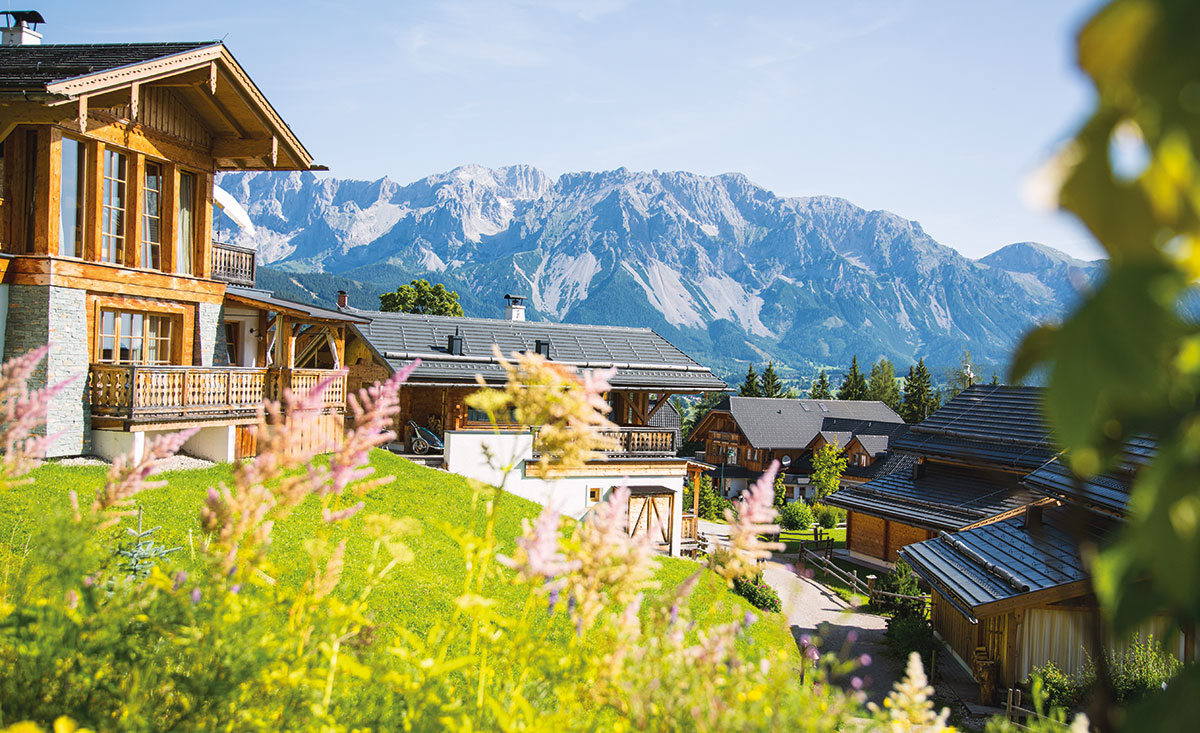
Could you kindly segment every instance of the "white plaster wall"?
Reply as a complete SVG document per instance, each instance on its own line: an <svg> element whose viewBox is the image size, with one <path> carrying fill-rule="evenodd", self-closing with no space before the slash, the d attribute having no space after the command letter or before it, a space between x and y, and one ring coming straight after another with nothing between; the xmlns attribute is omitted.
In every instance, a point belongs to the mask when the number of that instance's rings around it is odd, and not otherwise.
<svg viewBox="0 0 1200 733"><path fill-rule="evenodd" d="M236 428L232 425L203 427L183 444L182 452L201 458L217 462L231 462L235 459L236 439Z"/></svg>
<svg viewBox="0 0 1200 733"><path fill-rule="evenodd" d="M92 451L95 455L110 461L121 455L132 454L134 461L140 460L144 452L145 434L141 432L129 432L123 431L94 429L91 436L92 442Z"/></svg>
<svg viewBox="0 0 1200 733"><path fill-rule="evenodd" d="M494 433L490 431L446 431L444 438L445 447L444 454L446 467L450 472L502 487L507 491L545 506L553 506L564 514L581 520L596 503L588 500L591 488L599 488L601 501L606 500L612 489L622 483L622 478L613 476L575 476L552 479L525 476L524 462L532 457L532 436L529 432ZM650 473L640 473L625 478L624 483L631 485L653 485L666 487L675 493L670 550L672 555L678 555L682 533L682 510L684 477ZM489 464L486 451L490 451L499 466L510 462L515 466L502 485L503 472Z"/></svg>

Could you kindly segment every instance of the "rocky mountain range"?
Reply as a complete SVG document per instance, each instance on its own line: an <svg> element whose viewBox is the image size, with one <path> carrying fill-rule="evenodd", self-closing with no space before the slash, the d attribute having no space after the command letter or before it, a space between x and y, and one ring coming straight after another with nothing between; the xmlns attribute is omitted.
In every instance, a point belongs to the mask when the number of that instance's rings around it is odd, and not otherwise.
<svg viewBox="0 0 1200 733"><path fill-rule="evenodd" d="M982 363L1001 366L1023 333L1035 324L1060 317L1103 269L1103 263L1080 261L1044 245L1027 242L1008 245L977 261L933 240L917 223L886 211L868 211L835 197L781 198L737 173L710 177L683 172L640 172L623 169L549 176L532 166L496 168L465 166L405 185L384 178L370 182L300 174L245 173L223 175L219 184L246 206L257 229L253 238L241 232L233 237L259 247L260 284L286 295L331 303L338 288L350 291L354 306L377 308L377 295L419 276L444 283L460 292L467 315L501 316L506 292L529 296L529 319L652 327L725 375L744 371L746 362L772 359L792 373L809 374L821 366L845 367L855 353L863 363L887 355L903 369L920 356L933 365L952 365L966 348Z"/></svg>

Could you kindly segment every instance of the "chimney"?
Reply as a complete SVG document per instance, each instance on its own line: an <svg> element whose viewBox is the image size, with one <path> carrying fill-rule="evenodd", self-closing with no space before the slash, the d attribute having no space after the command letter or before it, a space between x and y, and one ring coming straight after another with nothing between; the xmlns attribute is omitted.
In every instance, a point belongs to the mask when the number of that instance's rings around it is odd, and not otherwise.
<svg viewBox="0 0 1200 733"><path fill-rule="evenodd" d="M337 306L339 310L345 310L348 306L348 296L347 292L343 290L339 290L337 293Z"/></svg>
<svg viewBox="0 0 1200 733"><path fill-rule="evenodd" d="M550 343L549 339L535 339L535 352L547 359L550 359Z"/></svg>
<svg viewBox="0 0 1200 733"><path fill-rule="evenodd" d="M912 479L916 480L924 477L926 473L925 458L918 458L916 462L912 465L911 474Z"/></svg>
<svg viewBox="0 0 1200 733"><path fill-rule="evenodd" d="M1037 529L1042 526L1043 514L1043 507L1040 505L1030 505L1026 507L1025 518L1025 529Z"/></svg>
<svg viewBox="0 0 1200 733"><path fill-rule="evenodd" d="M504 296L507 303L505 317L509 321L525 321L525 313L524 296L507 294Z"/></svg>
<svg viewBox="0 0 1200 733"><path fill-rule="evenodd" d="M8 16L9 24L2 29L2 45L7 46L37 45L41 43L42 35L35 30L36 25L45 22L39 11L4 11L0 14Z"/></svg>
<svg viewBox="0 0 1200 733"><path fill-rule="evenodd" d="M448 353L452 355L463 355L463 338L456 328L456 333L448 336L447 347Z"/></svg>

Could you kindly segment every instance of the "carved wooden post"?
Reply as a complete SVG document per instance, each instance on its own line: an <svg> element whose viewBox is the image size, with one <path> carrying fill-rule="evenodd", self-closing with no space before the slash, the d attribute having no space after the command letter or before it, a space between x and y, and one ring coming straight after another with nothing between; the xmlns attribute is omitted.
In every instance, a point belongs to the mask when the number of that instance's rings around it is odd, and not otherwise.
<svg viewBox="0 0 1200 733"><path fill-rule="evenodd" d="M875 588L877 577L875 574L870 574L866 576L868 595L868 600L870 604L874 605L875 593Z"/></svg>

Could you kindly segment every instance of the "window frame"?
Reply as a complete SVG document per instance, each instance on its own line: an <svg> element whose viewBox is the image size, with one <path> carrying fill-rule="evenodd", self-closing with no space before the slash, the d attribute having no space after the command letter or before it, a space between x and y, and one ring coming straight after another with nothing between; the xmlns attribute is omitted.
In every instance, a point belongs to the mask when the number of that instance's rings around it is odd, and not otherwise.
<svg viewBox="0 0 1200 733"><path fill-rule="evenodd" d="M99 306L96 313L96 334L94 363L118 366L169 366L178 364L182 332L179 314L106 306ZM135 341L140 360L120 358L123 339L128 339L130 354L134 352ZM156 342L156 353L165 343L167 353L165 358L150 360L151 342ZM105 338L111 339L112 358L104 359ZM139 335L125 334L123 330L127 324L131 331L134 324L140 322ZM166 325L165 337L151 324ZM112 331L108 330L105 316L111 316Z"/></svg>
<svg viewBox="0 0 1200 733"><path fill-rule="evenodd" d="M58 255L73 259L85 259L87 255L87 234L90 202L88 194L88 186L92 149L87 140L63 134L60 140L59 167ZM76 145L77 152L76 161L75 202L74 249L72 253L64 251L65 234L64 208L65 198L63 185L67 178L64 168L65 152L68 145Z"/></svg>
<svg viewBox="0 0 1200 733"><path fill-rule="evenodd" d="M174 225L172 235L173 258L172 269L173 274L197 277L198 265L201 253L197 252L197 245L201 238L198 233L202 203L198 203L202 176L199 172L182 166L176 166L176 181L171 204L174 208ZM184 220L184 210L181 204L184 200L185 187L184 178L190 179L190 209L186 227ZM180 238L186 233L189 239L186 248ZM186 261L181 255L186 249L187 253Z"/></svg>
<svg viewBox="0 0 1200 733"><path fill-rule="evenodd" d="M160 161L144 158L141 170L139 195L141 224L139 238L139 266L143 269L163 272L162 243L166 218L164 214L164 195L167 190L165 178L168 172L168 166ZM158 188L154 189L149 186L152 168L157 171ZM156 230L157 241L150 239L150 233ZM154 203L153 214L150 209L152 198ZM157 228L150 225L157 223Z"/></svg>
<svg viewBox="0 0 1200 733"><path fill-rule="evenodd" d="M128 151L105 145L100 163L101 192L99 204L100 224L98 236L97 262L124 266L127 254L129 193L129 183L131 155ZM119 156L123 163L120 179L111 175L109 166L110 156ZM116 190L120 191L120 206L110 205L111 193ZM117 212L120 216L118 223L114 227L113 218Z"/></svg>

